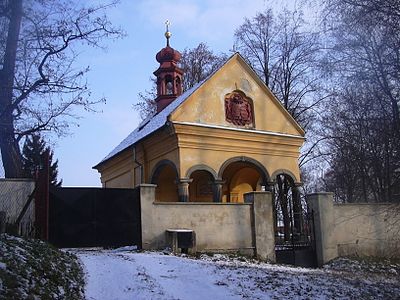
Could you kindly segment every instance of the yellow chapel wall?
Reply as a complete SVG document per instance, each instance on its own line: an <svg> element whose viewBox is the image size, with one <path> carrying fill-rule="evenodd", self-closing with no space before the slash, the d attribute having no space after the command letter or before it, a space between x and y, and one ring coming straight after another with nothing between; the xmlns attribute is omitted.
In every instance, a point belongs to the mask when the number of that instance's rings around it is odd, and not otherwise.
<svg viewBox="0 0 400 300"><path fill-rule="evenodd" d="M152 176L159 162L168 160L174 164L179 172L179 154L176 137L167 127L158 131L135 145L135 147L130 147L103 164L99 166L98 170L101 174L102 187L113 188L132 188L142 183L142 180L147 183L151 182Z"/></svg>
<svg viewBox="0 0 400 300"><path fill-rule="evenodd" d="M235 90L239 90L245 93L247 97L251 98L253 102L255 127L254 129L264 131L283 133L301 136L305 134L303 131L279 102L240 57L237 55L230 60L218 71L198 89L179 107L171 114L171 121L189 122L238 128L242 128L226 121L225 116L225 106L224 102L225 96Z"/></svg>
<svg viewBox="0 0 400 300"><path fill-rule="evenodd" d="M108 188L130 188L134 186L135 174L135 167L137 167L133 159L132 148L128 148L113 158L98 167L98 171L99 171L101 175L100 179L103 187Z"/></svg>
<svg viewBox="0 0 400 300"><path fill-rule="evenodd" d="M192 125L175 124L175 130L177 134L180 154L180 172L182 176L187 173L190 168L196 165L205 165L211 168L217 173L219 172L223 163L232 158L244 156L256 160L266 168L270 176L277 171L283 170L293 175L296 182L300 182L300 172L298 164L299 150L303 142L303 137L288 137L267 135L259 133L235 131L224 129L209 128Z"/></svg>

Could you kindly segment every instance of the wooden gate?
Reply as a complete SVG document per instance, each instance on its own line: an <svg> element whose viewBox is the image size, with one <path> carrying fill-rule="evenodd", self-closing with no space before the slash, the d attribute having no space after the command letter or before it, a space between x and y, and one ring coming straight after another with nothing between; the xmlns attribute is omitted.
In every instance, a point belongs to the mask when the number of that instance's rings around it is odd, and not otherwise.
<svg viewBox="0 0 400 300"><path fill-rule="evenodd" d="M140 197L139 188L133 189L86 188L50 188L49 207L49 242L58 247L113 247L129 245L136 245L141 249L141 230Z"/></svg>

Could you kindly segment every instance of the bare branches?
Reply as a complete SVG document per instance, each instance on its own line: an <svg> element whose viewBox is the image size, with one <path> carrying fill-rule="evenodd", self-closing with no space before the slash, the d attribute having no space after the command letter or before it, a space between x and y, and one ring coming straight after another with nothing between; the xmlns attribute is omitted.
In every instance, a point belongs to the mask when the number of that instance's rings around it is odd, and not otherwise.
<svg viewBox="0 0 400 300"><path fill-rule="evenodd" d="M225 54L217 54L213 53L205 43L201 43L193 49L185 48L182 53L181 66L184 71L184 76L183 89L184 91L189 89L199 82L203 80L215 71L226 61L227 57Z"/></svg>
<svg viewBox="0 0 400 300"><path fill-rule="evenodd" d="M63 134L68 128L68 122L62 118L77 117L72 108L79 106L87 110L91 110L91 106L99 101L89 100L90 94L83 76L89 71L88 67L77 68L75 64L77 56L77 46L87 45L93 47L102 47L101 41L105 38L117 38L123 35L120 29L114 28L105 15L106 9L115 5L118 1L111 1L105 4L87 6L77 1L63 1L51 0L45 1L33 0L24 2L23 10L18 16L22 18L21 25L17 26L20 32L12 35L8 34L8 38L13 37L17 39L18 43L11 52L15 57L7 60L1 57L5 67L9 60L15 63L15 70L5 68L5 74L11 78L8 86L9 94L0 93L1 108L0 113L0 135L7 132L8 137L1 135L2 139L13 140L14 146L25 135L40 131L49 130L58 134ZM11 29L15 17L11 15L9 25ZM2 153L7 150L8 145L1 145ZM14 149L16 156L15 161L20 157L18 151ZM5 57L8 52L4 50L0 54ZM5 24L2 18L0 13L1 24ZM8 3L23 2L19 0Z"/></svg>
<svg viewBox="0 0 400 300"><path fill-rule="evenodd" d="M371 202L390 201L400 201L400 175L394 171L400 167L400 112L399 108L400 86L400 58L399 53L400 37L398 33L400 29L399 0L376 0L326 0L325 20L329 25L330 50L327 54L327 67L334 71L331 78L335 85L336 95L329 110L331 122L326 127L327 135L333 136L328 143L331 153L330 160L331 170L325 181L329 188L338 191L342 201L350 202L359 201Z"/></svg>
<svg viewBox="0 0 400 300"><path fill-rule="evenodd" d="M317 35L306 31L304 21L301 16L301 11L293 12L284 9L276 18L270 9L263 13L259 13L252 20L248 19L235 31L236 47L253 67L260 76L297 121L305 127L308 123L309 116L308 111L316 108L325 97L320 98L317 94L319 81L317 80L317 66L316 59L320 49Z"/></svg>

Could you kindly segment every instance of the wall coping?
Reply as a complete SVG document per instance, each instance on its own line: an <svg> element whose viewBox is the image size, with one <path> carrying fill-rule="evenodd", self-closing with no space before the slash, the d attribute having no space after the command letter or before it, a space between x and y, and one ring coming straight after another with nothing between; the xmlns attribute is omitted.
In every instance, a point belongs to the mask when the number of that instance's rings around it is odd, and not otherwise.
<svg viewBox="0 0 400 300"><path fill-rule="evenodd" d="M314 193L306 194L306 196L322 195L334 195L334 193L332 192L316 192Z"/></svg>
<svg viewBox="0 0 400 300"><path fill-rule="evenodd" d="M378 206L382 205L389 206L400 206L400 203L384 202L369 202L351 203L335 203L334 201L333 205L336 206L365 206L369 205L374 206Z"/></svg>
<svg viewBox="0 0 400 300"><path fill-rule="evenodd" d="M252 192L248 192L244 193L244 195L249 194L272 194L272 192L268 191L250 191Z"/></svg>
<svg viewBox="0 0 400 300"><path fill-rule="evenodd" d="M157 185L155 184L142 183L137 186L141 187L157 187Z"/></svg>
<svg viewBox="0 0 400 300"><path fill-rule="evenodd" d="M0 182L35 182L35 180L30 178L0 178Z"/></svg>
<svg viewBox="0 0 400 300"><path fill-rule="evenodd" d="M250 206L253 204L251 203L238 203L210 202L163 202L159 201L159 202L154 201L153 204L154 205L171 205L190 206L194 205L201 206Z"/></svg>

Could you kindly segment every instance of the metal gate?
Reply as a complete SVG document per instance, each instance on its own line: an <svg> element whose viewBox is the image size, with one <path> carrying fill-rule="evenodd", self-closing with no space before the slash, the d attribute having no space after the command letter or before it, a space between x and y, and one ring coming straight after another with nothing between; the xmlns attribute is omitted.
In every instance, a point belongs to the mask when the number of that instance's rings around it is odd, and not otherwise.
<svg viewBox="0 0 400 300"><path fill-rule="evenodd" d="M287 187L284 183L279 186L275 186L274 192L275 230L275 244L276 262L306 267L317 267L317 263L315 247L315 238L313 213L307 209L307 205L301 198L299 192L292 182L286 178L282 178L281 183L286 181Z"/></svg>
<svg viewBox="0 0 400 300"><path fill-rule="evenodd" d="M130 245L136 245L141 248L140 194L138 189L80 188L50 188L49 207L49 241L54 245L58 247L112 247Z"/></svg>

